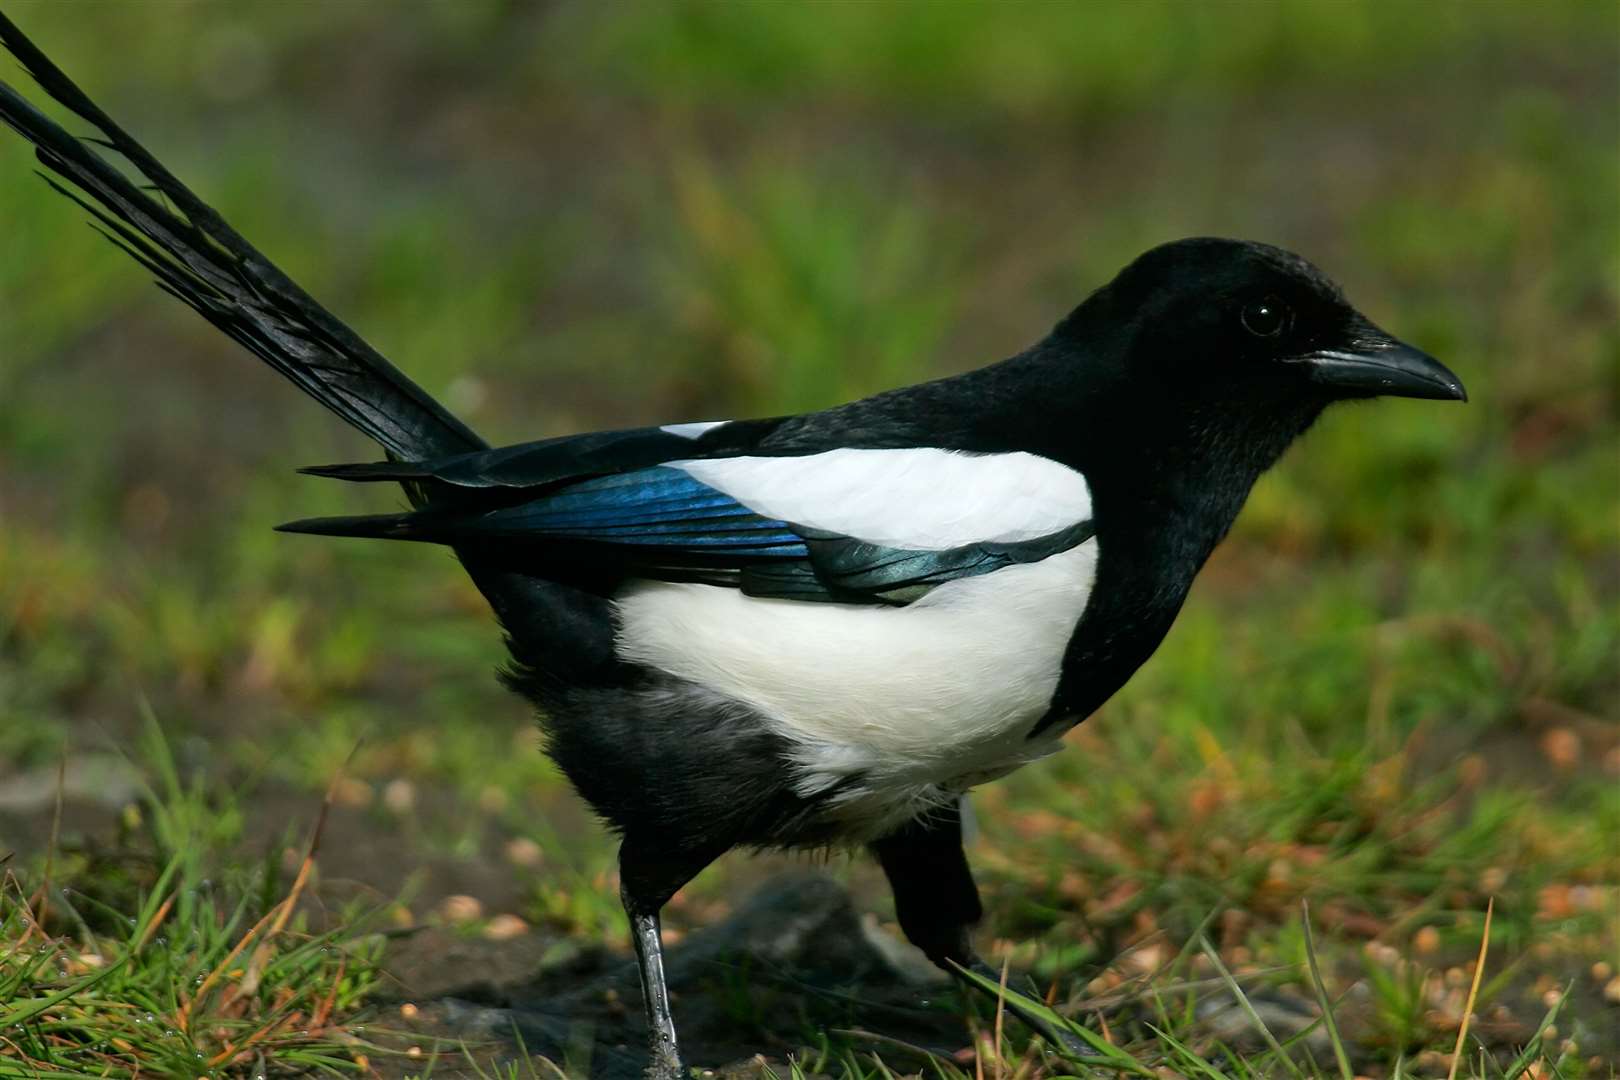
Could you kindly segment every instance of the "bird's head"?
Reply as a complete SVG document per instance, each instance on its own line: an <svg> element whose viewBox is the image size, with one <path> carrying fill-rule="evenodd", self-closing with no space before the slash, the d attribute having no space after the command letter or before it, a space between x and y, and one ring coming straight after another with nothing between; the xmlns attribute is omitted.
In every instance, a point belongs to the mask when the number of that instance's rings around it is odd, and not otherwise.
<svg viewBox="0 0 1620 1080"><path fill-rule="evenodd" d="M1107 310L1109 323L1124 330L1128 364L1136 378L1146 374L1160 392L1205 402L1295 407L1314 413L1333 401L1381 396L1467 400L1459 378L1437 360L1383 331L1348 303L1339 287L1303 258L1266 244L1200 237L1165 244L1140 256L1075 314L1079 317L1094 301Z"/></svg>

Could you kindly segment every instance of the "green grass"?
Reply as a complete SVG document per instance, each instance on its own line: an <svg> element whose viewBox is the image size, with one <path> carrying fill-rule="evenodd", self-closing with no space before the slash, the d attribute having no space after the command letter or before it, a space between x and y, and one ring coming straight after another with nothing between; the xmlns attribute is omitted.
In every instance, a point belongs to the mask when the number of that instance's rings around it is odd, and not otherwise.
<svg viewBox="0 0 1620 1080"><path fill-rule="evenodd" d="M1275 1074L1276 1054L1256 1032L1227 1054L1197 1004L1233 999L1202 938L1245 990L1314 999L1313 950L1354 1069L1367 1075L1444 1076L1488 900L1496 900L1477 1036L1459 1076L1611 1076L1620 1053L1597 965L1620 967L1620 672L1620 248L1619 18L1611 4L1097 4L1075 7L678 5L609 13L585 3L532 8L481 2L343 6L98 4L92 21L45 3L7 11L231 220L427 387L498 442L603 426L797 411L1011 354L1136 253L1180 234L1248 235L1300 250L1324 266L1379 323L1447 360L1471 388L1468 407L1390 401L1330 413L1261 485L1157 657L1055 757L979 793L976 852L991 918L984 939L1095 1033L1100 1016L1132 1059L1188 1076ZM365 1021L373 942L343 918L284 929L252 1000L210 988L210 1024L168 1040L163 1019L286 893L282 848L301 849L332 776L345 771L314 894L339 911L358 893L427 921L442 895L510 883L483 899L579 949L622 940L609 845L540 754L522 707L489 679L501 646L478 596L439 552L278 536L267 526L293 517L391 508L395 497L292 476L292 467L374 453L158 293L39 182L16 139L0 139L0 791L52 778L57 766L130 745L152 793L125 806L69 784L46 939L7 892L0 1010L65 993L16 1037L38 1069L173 1072L333 995L328 1038L269 1034L260 1048L288 1068L354 1061L344 1025ZM823 1035L767 1011L747 1023L812 1048L778 1073L975 1073L865 1036ZM0 850L23 893L38 890L48 851L49 802L0 812ZM714 919L758 873L738 857L705 874L671 915L677 927ZM1010 1019L987 1076L1107 1071L1026 1054L1026 1034ZM833 867L874 910L888 911L870 866ZM1305 1074L1338 1075L1336 1055L1316 1039ZM146 736L141 700L163 718L165 744ZM458 1047L440 1047L437 1074L468 1067Z"/></svg>
<svg viewBox="0 0 1620 1080"><path fill-rule="evenodd" d="M378 937L362 934L357 910L325 930L311 929L311 911L298 905L307 880L307 863L287 882L273 856L254 866L229 856L239 836L243 809L229 794L182 778L154 723L146 743L147 763L159 784L125 815L119 853L51 850L38 876L5 874L0 927L0 1076L17 1078L248 1075L273 1061L276 1071L364 1072L366 1044L342 1026L377 980Z"/></svg>

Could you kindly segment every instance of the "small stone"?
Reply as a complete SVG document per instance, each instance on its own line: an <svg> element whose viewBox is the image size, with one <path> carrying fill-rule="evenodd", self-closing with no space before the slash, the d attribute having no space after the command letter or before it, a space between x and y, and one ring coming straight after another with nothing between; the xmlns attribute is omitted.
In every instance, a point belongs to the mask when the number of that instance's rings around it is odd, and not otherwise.
<svg viewBox="0 0 1620 1080"><path fill-rule="evenodd" d="M406 1020L411 1020L417 1017L419 1013L418 1007L412 1003L407 1002L400 1005L399 1010L401 1017Z"/></svg>
<svg viewBox="0 0 1620 1080"><path fill-rule="evenodd" d="M1437 929L1432 926L1423 926L1413 937L1413 949L1420 954L1433 954L1439 950L1441 942L1440 935Z"/></svg>
<svg viewBox="0 0 1620 1080"><path fill-rule="evenodd" d="M1610 964L1604 961L1598 961L1593 964L1590 971L1592 978L1598 982L1606 982L1613 974L1613 969Z"/></svg>
<svg viewBox="0 0 1620 1080"><path fill-rule="evenodd" d="M370 784L363 780L352 777L343 777L337 783L334 793L334 800L341 805L353 807L364 807L370 805L376 795Z"/></svg>
<svg viewBox="0 0 1620 1080"><path fill-rule="evenodd" d="M1564 769L1572 768L1579 762L1582 752L1582 744L1578 734L1567 728L1554 728L1545 733L1540 742L1540 747L1544 756L1556 767Z"/></svg>
<svg viewBox="0 0 1620 1080"><path fill-rule="evenodd" d="M483 929L483 935L486 939L496 941L507 941L521 936L529 931L527 923L515 914L501 913L492 917Z"/></svg>
<svg viewBox="0 0 1620 1080"><path fill-rule="evenodd" d="M1364 952L1368 958L1381 965L1387 967L1395 966L1400 961L1400 953L1394 947L1380 941L1368 941L1364 947Z"/></svg>
<svg viewBox="0 0 1620 1080"><path fill-rule="evenodd" d="M1618 975L1608 981L1604 987L1603 992L1604 997L1611 1002L1620 1003L1620 975Z"/></svg>
<svg viewBox="0 0 1620 1080"><path fill-rule="evenodd" d="M383 791L383 804L390 811L400 816L408 813L415 807L416 793L413 783L403 778L397 778L388 782Z"/></svg>
<svg viewBox="0 0 1620 1080"><path fill-rule="evenodd" d="M447 896L440 905L439 913L448 922L455 924L465 924L479 920L483 915L483 905L477 898L462 894Z"/></svg>
<svg viewBox="0 0 1620 1080"><path fill-rule="evenodd" d="M525 837L515 837L505 845L505 854L508 861L517 866L526 867L537 867L543 860L543 851L540 845L533 840Z"/></svg>
<svg viewBox="0 0 1620 1080"><path fill-rule="evenodd" d="M1420 1052L1416 1059L1416 1066L1425 1072L1436 1073L1445 1073L1449 1071L1453 1055L1442 1051L1430 1049Z"/></svg>
<svg viewBox="0 0 1620 1080"><path fill-rule="evenodd" d="M1157 943L1140 947L1127 955L1126 960L1127 966L1140 973L1149 974L1157 971L1164 961L1164 948ZM1232 950L1234 963L1247 963L1247 957L1239 960L1237 953L1241 951L1246 954L1248 950L1240 948Z"/></svg>
<svg viewBox="0 0 1620 1080"><path fill-rule="evenodd" d="M1567 885L1555 883L1543 887L1537 894L1538 914L1541 918L1554 919L1565 919L1576 913L1570 897L1570 890Z"/></svg>

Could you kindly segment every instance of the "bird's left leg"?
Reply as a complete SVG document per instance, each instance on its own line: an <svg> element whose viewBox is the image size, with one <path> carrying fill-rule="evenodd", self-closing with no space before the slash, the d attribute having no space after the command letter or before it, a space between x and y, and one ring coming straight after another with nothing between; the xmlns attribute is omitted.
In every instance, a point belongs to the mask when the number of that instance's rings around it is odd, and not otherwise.
<svg viewBox="0 0 1620 1080"><path fill-rule="evenodd" d="M646 1072L647 1080L677 1080L684 1074L663 966L660 911L670 898L719 854L687 852L666 844L626 834L619 853L622 902L630 921L632 940L637 957L648 1031L649 1062Z"/></svg>
<svg viewBox="0 0 1620 1080"><path fill-rule="evenodd" d="M996 980L999 975L978 956L972 945L972 933L984 913L963 847L960 803L914 820L871 845L891 884L898 920L905 935L936 965L959 979L964 985L1003 1000L976 982L961 978L957 965ZM1096 1054L1081 1038L1055 1025L1009 998L1003 1007L1045 1038L1075 1056L1092 1057Z"/></svg>

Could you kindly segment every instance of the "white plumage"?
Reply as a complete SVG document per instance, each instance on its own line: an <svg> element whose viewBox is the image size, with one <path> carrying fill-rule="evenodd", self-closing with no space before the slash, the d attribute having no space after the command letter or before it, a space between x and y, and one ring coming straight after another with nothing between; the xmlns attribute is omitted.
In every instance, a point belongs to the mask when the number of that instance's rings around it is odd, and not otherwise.
<svg viewBox="0 0 1620 1080"><path fill-rule="evenodd" d="M1025 452L979 455L929 448L905 449L839 449L798 457L743 457L669 462L702 482L725 492L762 516L850 536L881 545L914 550L940 550L983 541L1002 542L1036 539L1091 518L1090 491L1083 475L1055 461Z"/></svg>
<svg viewBox="0 0 1620 1080"><path fill-rule="evenodd" d="M796 748L797 791L812 795L859 775L861 782L840 792L831 810L867 838L883 834L927 806L1057 749L1055 739L1031 742L1027 733L1049 706L1058 681L1063 652L1091 592L1098 550L1095 539L1036 563L1010 566L994 573L947 582L907 607L848 606L751 597L731 588L681 583L637 582L618 597L620 653L751 706Z"/></svg>
<svg viewBox="0 0 1620 1080"><path fill-rule="evenodd" d="M714 421L692 422L662 425L660 430L684 438L694 440L699 438L710 430L728 423L728 420Z"/></svg>

